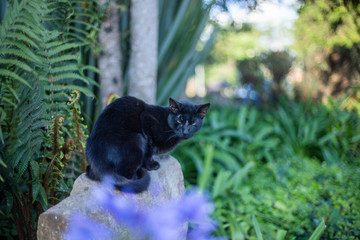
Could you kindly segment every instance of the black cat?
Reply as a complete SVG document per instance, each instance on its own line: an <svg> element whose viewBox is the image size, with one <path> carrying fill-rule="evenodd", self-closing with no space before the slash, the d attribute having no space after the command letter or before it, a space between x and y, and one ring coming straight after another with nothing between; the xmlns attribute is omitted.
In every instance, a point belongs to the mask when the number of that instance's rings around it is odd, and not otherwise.
<svg viewBox="0 0 360 240"><path fill-rule="evenodd" d="M89 164L87 168L87 176L94 180L100 180L106 175L110 175L114 177L116 187L120 190L128 188L136 192L140 192L146 190L150 181L150 177L147 170L155 170L159 168L159 163L152 158L153 155L165 153L173 149L183 140L191 137L202 127L202 120L205 116L211 104L197 105L193 103L184 101L178 102L170 98L169 101L169 107L150 105L134 97L127 96L116 100L106 107L99 117L90 136L87 140L86 153L86 158Z"/></svg>

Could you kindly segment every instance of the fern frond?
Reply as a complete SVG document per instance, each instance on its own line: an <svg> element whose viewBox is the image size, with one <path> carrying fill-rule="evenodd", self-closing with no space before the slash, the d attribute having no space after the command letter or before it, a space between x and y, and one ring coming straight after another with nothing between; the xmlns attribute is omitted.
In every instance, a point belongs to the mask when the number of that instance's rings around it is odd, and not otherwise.
<svg viewBox="0 0 360 240"><path fill-rule="evenodd" d="M25 152L18 165L17 164L18 174L18 178L22 177L22 176L25 172L27 168L29 163L31 160L31 152L29 151L25 151Z"/></svg>
<svg viewBox="0 0 360 240"><path fill-rule="evenodd" d="M35 33L37 33L40 31L33 29L28 29L30 28L24 25L18 24L16 23L13 28L12 30L13 30L17 29L15 30L22 32L22 33L27 35L32 39L38 42L41 42L41 38Z"/></svg>
<svg viewBox="0 0 360 240"><path fill-rule="evenodd" d="M31 142L30 147L35 147L41 145L43 141L43 136L42 132L40 135L40 133L36 133L35 135L34 133L31 139Z"/></svg>
<svg viewBox="0 0 360 240"><path fill-rule="evenodd" d="M9 66L10 67L15 66L20 68L25 71L30 72L32 72L32 68L27 64L24 62L22 62L16 59L8 59L0 58L0 64L8 64Z"/></svg>
<svg viewBox="0 0 360 240"><path fill-rule="evenodd" d="M33 201L32 204L36 201L38 196L40 192L41 183L39 178L37 178L33 180L32 185L32 197ZM32 163L35 161L30 162Z"/></svg>
<svg viewBox="0 0 360 240"><path fill-rule="evenodd" d="M88 88L75 85L55 85L53 86L49 86L45 87L45 90L50 91L66 91L71 92L73 90L78 90L86 95L86 96L94 98L95 96L93 92L89 89Z"/></svg>
<svg viewBox="0 0 360 240"><path fill-rule="evenodd" d="M83 25L88 28L87 29L87 30L92 29L98 31L100 30L97 26L84 21L73 19L72 18L71 23L82 25ZM86 17L90 17L92 16L88 16Z"/></svg>
<svg viewBox="0 0 360 240"><path fill-rule="evenodd" d="M41 63L41 59L35 54L33 49L31 49L23 43L20 41L19 41L8 40L4 42L4 45L7 45L12 47L16 47L17 48L12 48L10 49L17 50L21 50L25 56L26 61L27 60L30 60L36 63ZM5 54L7 53L6 49L2 49L1 51L0 49L0 54Z"/></svg>
<svg viewBox="0 0 360 240"><path fill-rule="evenodd" d="M86 84L87 86L89 82L87 79L75 73L66 73L57 75L53 78L53 82L56 83L61 83L65 81L72 80L80 80Z"/></svg>
<svg viewBox="0 0 360 240"><path fill-rule="evenodd" d="M14 79L24 84L30 88L32 88L30 84L23 78L17 74L11 71L4 69L0 69L0 75L4 76L5 77L9 77Z"/></svg>
<svg viewBox="0 0 360 240"><path fill-rule="evenodd" d="M9 7L0 29L0 138L1 142L0 155L0 168L6 165L11 172L6 178L5 184L15 184L16 188L21 183L22 194L14 190L13 195L18 197L18 204L22 210L17 213L23 223L30 225L29 219L36 219L36 216L22 217L21 212L24 207L21 203L34 202L35 209L30 214L47 208L48 198L54 203L58 200L58 188L61 184L65 165L71 159L78 158L79 150L74 140L70 137L64 142L64 136L71 137L73 127L72 123L74 116L72 109L77 109L78 129L85 129L82 120L80 108L67 105L69 98L68 93L76 89L89 96L94 97L93 92L84 86L94 82L84 75L84 70L94 71L94 69L82 67L80 56L81 52L96 42L100 15L95 0L86 1L88 8L78 8L78 2L70 0L14 0L9 2ZM61 114L68 120L57 130L58 134L56 140L49 132L55 117ZM52 151L52 141L57 143L56 151ZM79 135L86 135L80 131Z"/></svg>
<svg viewBox="0 0 360 240"><path fill-rule="evenodd" d="M57 57L56 57L49 59L49 63L53 65L54 64L60 63L66 61L71 61L69 60L76 61L76 63L79 59L79 56L78 55L74 55L66 54L68 55L64 55Z"/></svg>
<svg viewBox="0 0 360 240"><path fill-rule="evenodd" d="M32 47L37 49L39 46L38 44L26 35L22 34L24 33L16 32L10 32L7 34L7 38L12 40L15 39L18 41L22 41L24 43L28 44Z"/></svg>
<svg viewBox="0 0 360 240"><path fill-rule="evenodd" d="M20 160L21 160L26 152L28 152L28 149L24 148L22 149L16 153L16 157L13 159L14 160L10 162L10 167L13 168L14 168L19 165Z"/></svg>
<svg viewBox="0 0 360 240"><path fill-rule="evenodd" d="M9 48L2 48L4 49L0 49L0 56L3 55L14 55L15 57L19 57L23 59L24 60L30 60L35 63L41 64L41 59L37 56L33 54L27 55L28 51L26 49L25 52L21 49Z"/></svg>
<svg viewBox="0 0 360 240"><path fill-rule="evenodd" d="M73 64L69 65L65 65L52 68L52 73L57 73L70 72L74 72L79 70L79 67L76 65Z"/></svg>
<svg viewBox="0 0 360 240"><path fill-rule="evenodd" d="M59 39L63 33L57 30L53 30L46 32L46 33L43 37L43 39L45 46L46 49L49 49L53 47L58 46L65 43L63 42L65 41L60 41L60 39Z"/></svg>
<svg viewBox="0 0 360 240"><path fill-rule="evenodd" d="M68 43L70 44L65 44L59 45L49 50L48 51L48 56L53 56L61 52L68 50L72 50L79 47L83 46L83 44L75 43Z"/></svg>
<svg viewBox="0 0 360 240"><path fill-rule="evenodd" d="M2 101L11 105L14 107L16 107L16 102L13 101L13 99L5 98L7 97L2 97L1 100Z"/></svg>

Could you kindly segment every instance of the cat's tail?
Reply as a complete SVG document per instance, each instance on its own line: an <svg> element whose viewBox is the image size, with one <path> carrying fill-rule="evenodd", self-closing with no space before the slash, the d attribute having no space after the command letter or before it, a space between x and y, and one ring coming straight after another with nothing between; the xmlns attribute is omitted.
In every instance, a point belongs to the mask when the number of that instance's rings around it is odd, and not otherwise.
<svg viewBox="0 0 360 240"><path fill-rule="evenodd" d="M150 183L150 176L148 172L145 168L142 168L138 179L129 179L125 177L115 173L111 174L111 175L114 179L114 184L117 189L121 191L139 193L144 191L147 190ZM86 171L87 176L91 179L99 181L101 180L93 173L91 168L88 164Z"/></svg>
<svg viewBox="0 0 360 240"><path fill-rule="evenodd" d="M150 176L148 172L145 168L141 168L141 175L138 179L132 180L134 179L129 179L117 174L114 175L115 179L115 187L121 191L139 193L144 191L147 190L150 183Z"/></svg>

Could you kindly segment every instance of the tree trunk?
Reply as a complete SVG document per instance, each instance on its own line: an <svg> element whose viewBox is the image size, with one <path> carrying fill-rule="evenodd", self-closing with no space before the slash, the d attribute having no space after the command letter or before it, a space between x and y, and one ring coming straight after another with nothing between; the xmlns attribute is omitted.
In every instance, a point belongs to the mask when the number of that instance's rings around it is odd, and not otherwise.
<svg viewBox="0 0 360 240"><path fill-rule="evenodd" d="M100 80L100 88L102 110L106 105L107 98L110 94L114 93L121 96L123 92L121 61L120 37L119 28L119 16L118 9L114 2L110 2L109 16L101 25L99 35L99 40L102 48L102 52L98 60L98 65L101 73ZM106 0L99 0L99 4L105 4Z"/></svg>
<svg viewBox="0 0 360 240"><path fill-rule="evenodd" d="M156 101L156 90L157 68L158 42L158 0L133 0L131 3L131 56L129 66L129 95L131 95L139 98L150 104L154 104Z"/></svg>

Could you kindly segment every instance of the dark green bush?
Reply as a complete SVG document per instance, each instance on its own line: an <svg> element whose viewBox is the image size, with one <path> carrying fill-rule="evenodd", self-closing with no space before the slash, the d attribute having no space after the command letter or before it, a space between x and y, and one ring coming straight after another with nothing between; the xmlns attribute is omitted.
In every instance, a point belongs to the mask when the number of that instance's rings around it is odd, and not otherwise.
<svg viewBox="0 0 360 240"><path fill-rule="evenodd" d="M103 13L95 0L84 2L73 0L56 1L30 0L13 0L4 5L8 6L4 18L0 20L0 227L0 239L36 239L37 221L39 214L69 194L72 179L81 172L80 168L84 169L85 163L84 147L86 135L79 104L80 92L90 97L95 96L87 87L95 82L85 75L84 71L93 71L95 67L83 65L80 56L97 41L96 33ZM81 167L80 158L84 162Z"/></svg>
<svg viewBox="0 0 360 240"><path fill-rule="evenodd" d="M201 131L192 139L184 143L172 153L181 162L188 186L195 184L209 192L216 205L215 217L220 224L216 235L225 236L234 239L256 239L252 216L256 216L260 228L266 239L308 239L323 219L327 225L322 237L326 239L358 239L360 235L360 209L356 206L360 199L360 164L358 151L360 146L359 115L355 112L344 111L336 103L331 103L326 106L310 103L295 103L285 100L274 110L268 112L247 106L236 108L215 107L210 110Z"/></svg>

